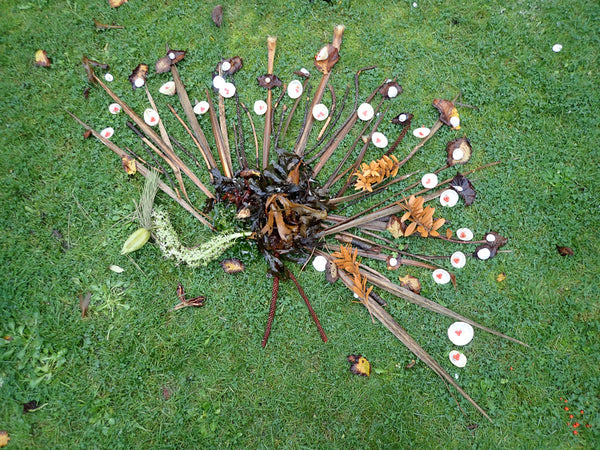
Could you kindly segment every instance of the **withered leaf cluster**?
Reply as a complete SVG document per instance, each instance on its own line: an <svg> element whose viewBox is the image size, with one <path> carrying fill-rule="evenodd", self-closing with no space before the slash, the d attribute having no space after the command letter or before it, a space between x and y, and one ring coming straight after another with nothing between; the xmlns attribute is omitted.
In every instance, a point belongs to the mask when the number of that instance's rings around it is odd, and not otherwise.
<svg viewBox="0 0 600 450"><path fill-rule="evenodd" d="M499 249L503 246L508 242L508 238L505 237L494 231L490 231L485 235L485 239L486 243L479 245L475 250L473 254L476 258L481 259L487 259L495 257ZM481 249L485 249L489 250L489 258L480 258L479 253Z"/></svg>
<svg viewBox="0 0 600 450"><path fill-rule="evenodd" d="M236 206L238 218L248 223L258 242L258 246L268 263L270 272L279 277L286 278L284 266L280 258L303 248L313 248L319 245L317 235L321 230L322 222L328 213L327 198L319 196L318 186L311 178L311 169L303 163L298 155L279 149L277 160L261 172L253 170L242 170L232 178L223 177L218 170L212 171L218 201L230 202Z"/></svg>
<svg viewBox="0 0 600 450"><path fill-rule="evenodd" d="M37 50L35 54L35 64L40 67L50 67L51 63L51 61L47 54L48 53L44 50Z"/></svg>
<svg viewBox="0 0 600 450"><path fill-rule="evenodd" d="M379 92L384 98L388 100L402 93L404 91L403 90L400 84L395 81L389 81L385 83L384 83L379 90ZM390 88L395 88L396 90L396 95L392 95L392 96L389 95L390 91Z"/></svg>
<svg viewBox="0 0 600 450"><path fill-rule="evenodd" d="M421 284L418 278L411 275L405 275L404 277L400 276L399 279L401 287L408 289L416 294L420 294L421 290Z"/></svg>
<svg viewBox="0 0 600 450"><path fill-rule="evenodd" d="M221 72L221 74L225 76L232 75L239 71L243 66L243 62L242 58L238 56L234 56L234 57L220 61L217 65L215 72L217 73ZM224 63L229 63L229 69L223 70Z"/></svg>
<svg viewBox="0 0 600 450"><path fill-rule="evenodd" d="M343 270L352 276L353 285L350 287L354 293L360 299L361 303L367 303L373 287L371 286L367 288L366 284L368 279L360 274L360 264L357 260L358 249L353 249L351 245L344 246L340 244L340 251L331 253L334 259L333 261L339 270Z"/></svg>
<svg viewBox="0 0 600 450"><path fill-rule="evenodd" d="M399 169L399 163L397 159L394 155L384 155L383 157L368 164L362 162L360 170L355 172L354 174L357 178L355 185L355 190L359 190L372 192L373 190L372 185L380 182L387 178L396 176Z"/></svg>

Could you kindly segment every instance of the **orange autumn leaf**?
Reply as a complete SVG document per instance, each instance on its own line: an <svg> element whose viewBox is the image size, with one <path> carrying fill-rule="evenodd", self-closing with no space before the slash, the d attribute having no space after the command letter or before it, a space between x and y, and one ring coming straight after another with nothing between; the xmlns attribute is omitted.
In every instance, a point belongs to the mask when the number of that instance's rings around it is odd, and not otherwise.
<svg viewBox="0 0 600 450"><path fill-rule="evenodd" d="M125 2L126 4L128 0L108 0L109 6L112 8L116 8L124 4Z"/></svg>
<svg viewBox="0 0 600 450"><path fill-rule="evenodd" d="M0 431L0 447L4 447L9 444L7 443L10 441L10 437L8 435L7 431Z"/></svg>
<svg viewBox="0 0 600 450"><path fill-rule="evenodd" d="M351 363L350 370L351 372L357 375L364 376L370 376L371 371L371 367L370 363L366 358L359 354L355 355L348 355L347 360Z"/></svg>
<svg viewBox="0 0 600 450"><path fill-rule="evenodd" d="M127 156L122 157L122 164L123 168L128 175L134 175L137 171L136 160Z"/></svg>
<svg viewBox="0 0 600 450"><path fill-rule="evenodd" d="M236 258L232 258L221 261L221 265L224 271L228 274L233 274L245 271L245 266L242 261Z"/></svg>
<svg viewBox="0 0 600 450"><path fill-rule="evenodd" d="M498 281L496 282L501 282L505 280L506 278L506 276L504 272L503 272L499 274L496 279Z"/></svg>

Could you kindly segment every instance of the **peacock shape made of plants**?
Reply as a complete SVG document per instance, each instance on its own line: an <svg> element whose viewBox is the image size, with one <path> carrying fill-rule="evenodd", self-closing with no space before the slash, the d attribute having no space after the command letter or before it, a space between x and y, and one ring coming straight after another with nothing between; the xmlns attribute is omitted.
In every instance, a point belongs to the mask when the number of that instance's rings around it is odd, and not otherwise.
<svg viewBox="0 0 600 450"><path fill-rule="evenodd" d="M111 112L122 111L133 121L128 124L149 151L151 158L142 158L132 150L119 147L111 139L114 129L98 131L70 113L87 131L120 157L127 173L139 173L146 178L139 217L141 228L124 246L124 252L136 250L152 236L165 255L194 267L208 264L240 239L249 239L263 255L273 282L270 308L262 344L266 346L272 326L280 281L293 281L306 304L324 342L328 338L291 267L312 258L314 267L324 271L329 282L341 282L363 306L409 349L491 421L485 411L459 386L453 377L410 336L385 309L386 305L378 290L522 345L527 344L480 324L420 295L420 281L413 276L400 277L398 283L365 263L369 261L384 261L390 273L404 266L415 266L431 272L436 283L456 282L454 274L446 270L440 263L461 267L467 257L485 260L495 256L508 239L490 230L477 242L468 228L451 231L431 203L438 198L442 206L451 206L462 198L465 205L473 203L477 193L467 176L496 162L438 181L440 172L469 162L472 151L470 140L462 136L446 144L446 164L417 181L408 182L416 173L403 173L402 168L444 125L458 130L461 126L456 100L435 99L432 104L439 112L439 119L429 128L421 127L412 131L421 141L401 159L399 145L411 127L412 113L398 113L390 120L399 126L398 135L391 145L378 128L403 88L395 79L384 79L363 102L359 101L359 76L371 67L356 72L354 102L348 100L350 87L340 101L328 80L339 58L344 26L335 26L332 42L322 47L313 60L321 77L311 96L311 74L305 69L294 72L299 78L285 83L273 71L277 38L267 38L267 71L256 80L266 91L266 100L254 103L254 113L265 117L261 144L250 109L243 103L232 76L244 66L240 56L219 60L212 75L213 92L203 92L206 99L192 106L177 66L185 57L185 51L169 49L155 64L155 73L170 73L173 80L161 86L160 92L178 96L187 123L170 104L169 109L189 135L199 159L166 131L147 85L149 66L140 63L129 78L133 89L145 88L150 105L140 116L98 77L93 69L106 66L84 57L83 64L90 82L104 90L112 100ZM164 210L152 206L154 196L159 188L192 215L215 236L212 240L192 250L182 245ZM409 239L435 239L470 248L469 256L459 251L443 258L411 254L403 244ZM228 205L235 210L235 232L217 230L214 203ZM281 148L295 113L305 111L293 148ZM207 205L202 211L190 202L184 176L205 196ZM342 208L370 198L369 206L350 216L342 215ZM202 306L204 298L187 300L181 286L178 293L183 306ZM208 114L210 121L209 139L198 121L197 114ZM369 162L364 157L376 147L379 156ZM328 92L331 101L329 109L322 101ZM224 262L232 271L241 262ZM254 152L245 147L254 140ZM191 167L204 171L199 177ZM386 197L375 202L372 196Z"/></svg>

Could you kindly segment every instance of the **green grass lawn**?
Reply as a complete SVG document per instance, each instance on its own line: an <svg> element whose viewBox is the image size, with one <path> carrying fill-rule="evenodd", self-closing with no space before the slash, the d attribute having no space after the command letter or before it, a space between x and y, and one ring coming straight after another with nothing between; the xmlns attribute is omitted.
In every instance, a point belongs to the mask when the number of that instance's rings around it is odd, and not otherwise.
<svg viewBox="0 0 600 450"><path fill-rule="evenodd" d="M0 428L12 438L7 448L195 448L225 446L236 448L541 448L597 448L600 444L600 248L599 129L600 5L582 0L526 1L385 1L224 1L223 27L215 28L209 15L216 2L132 0L115 10L104 1L4 0L0 5L0 262ZM330 40L334 24L346 25L341 53L330 82L341 97L359 68L378 65L361 76L360 95L362 100L386 77L397 77L405 92L391 103L390 116L407 110L415 114L413 125L431 126L438 116L430 101L462 94L462 101L479 109L461 109L462 128L475 150L468 169L500 159L504 163L472 176L478 193L476 204L446 212L453 228L466 225L480 235L492 229L509 238L508 252L457 272L457 287L434 285L427 270L408 270L422 279L424 295L481 323L532 345L529 349L478 330L465 352L470 361L464 369L453 368L446 355L453 348L445 333L452 320L389 297L387 309L492 417L491 424L420 361L406 369L414 356L358 303L340 283L329 284L309 266L299 277L330 339L323 344L293 283L282 283L273 332L265 350L260 345L269 307L271 285L262 256L249 244L234 245L224 256L243 259L247 270L235 276L225 274L217 261L198 269L175 265L152 243L127 257L119 255L124 239L138 227L132 216L143 185L142 177L125 175L118 158L95 139L84 140L83 131L64 111L70 110L97 129L112 125L117 131L113 141L142 155L141 143L125 126L126 117L108 114L109 97L98 87L83 97L88 83L80 61L83 55L110 65L115 81L109 86L139 113L147 107L144 91L132 89L126 78L140 62L151 65L164 54L165 44L189 51L179 70L191 99L201 99L217 61L239 54L245 63L235 79L243 101L250 105L262 95L255 78L267 72L266 36L278 36L275 73L288 82L302 66L312 71L313 56ZM408 163L406 171L433 169L444 164L446 142L456 135L446 126ZM174 224L190 246L210 238L210 232L161 193L156 202L169 209ZM206 306L171 312L180 281L190 296L206 295ZM351 375L346 356L358 352L370 359L374 371L370 378ZM450 254L456 247L410 239L411 251ZM164 112L166 127L191 148L192 143L174 118ZM33 65L37 49L45 49L53 63L48 69ZM89 317L81 318L79 294L92 292ZM418 141L409 134L395 153L402 158ZM148 81L153 93L170 76L153 74ZM95 31L93 19L126 28ZM398 130L385 120L381 130L395 139ZM560 257L555 245L572 247L573 256ZM160 108L178 101L154 94ZM40 408L25 413L22 405L35 400ZM126 269L121 275L108 270L111 263ZM556 42L564 46L559 53L551 51ZM210 133L206 117L200 123Z"/></svg>

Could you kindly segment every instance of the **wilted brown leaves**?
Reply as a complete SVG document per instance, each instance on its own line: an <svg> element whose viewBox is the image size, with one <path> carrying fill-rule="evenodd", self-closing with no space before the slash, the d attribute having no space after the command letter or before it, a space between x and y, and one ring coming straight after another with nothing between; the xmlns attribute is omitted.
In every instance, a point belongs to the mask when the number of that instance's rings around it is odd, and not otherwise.
<svg viewBox="0 0 600 450"><path fill-rule="evenodd" d="M147 75L148 71L148 66L145 64L140 64L133 70L132 74L128 78L134 90L138 88L143 86L146 82Z"/></svg>
<svg viewBox="0 0 600 450"><path fill-rule="evenodd" d="M446 222L444 218L439 218L434 220L433 215L435 212L435 208L428 206L424 207L424 197L416 197L412 194L405 203L398 203L406 212L400 220L400 224L397 223L397 217L395 221L390 220L392 227L390 230L390 223L388 223L388 229L395 237L399 237L401 232L403 236L407 237L418 231L422 237L426 237L431 236L435 237L439 236L438 230ZM412 222L403 229L403 224L408 221Z"/></svg>
<svg viewBox="0 0 600 450"><path fill-rule="evenodd" d="M360 300L362 302L366 303L373 288L372 286L367 288L366 283L367 282L366 278L361 275L359 269L360 265L357 259L358 249L353 249L350 245L346 246L340 246L340 251L332 253L334 259L333 261L337 268L349 273L352 277L353 283L351 287L352 290Z"/></svg>
<svg viewBox="0 0 600 450"><path fill-rule="evenodd" d="M340 58L338 49L331 44L327 44L329 45L324 46L315 57L315 66L321 73L325 74L329 73Z"/></svg>
<svg viewBox="0 0 600 450"><path fill-rule="evenodd" d="M570 256L574 255L574 251L569 247L563 246L557 246L559 245L556 246L558 253L562 256Z"/></svg>
<svg viewBox="0 0 600 450"><path fill-rule="evenodd" d="M384 155L381 159L371 162L370 164L362 163L360 170L355 172L354 174L357 178L355 185L355 190L359 190L373 192L372 185L378 183L391 176L392 177L396 176L399 168L399 163L396 157L393 155L388 156Z"/></svg>
<svg viewBox="0 0 600 450"><path fill-rule="evenodd" d="M407 275L403 277L399 277L400 285L402 287L408 289L413 292L417 294L420 294L421 290L421 284L418 278L415 277L410 275Z"/></svg>
<svg viewBox="0 0 600 450"><path fill-rule="evenodd" d="M236 258L232 258L230 259L225 259L220 263L224 271L228 274L234 274L242 272L245 270L245 266L242 261Z"/></svg>
<svg viewBox="0 0 600 450"><path fill-rule="evenodd" d="M47 52L43 50L37 50L35 54L35 62L37 66L44 67L50 67L51 63L51 61L47 54Z"/></svg>
<svg viewBox="0 0 600 450"><path fill-rule="evenodd" d="M460 128L459 114L453 102L447 100L441 99L434 99L433 104L438 110L440 114L439 119L442 123L451 127L456 130L459 130Z"/></svg>

